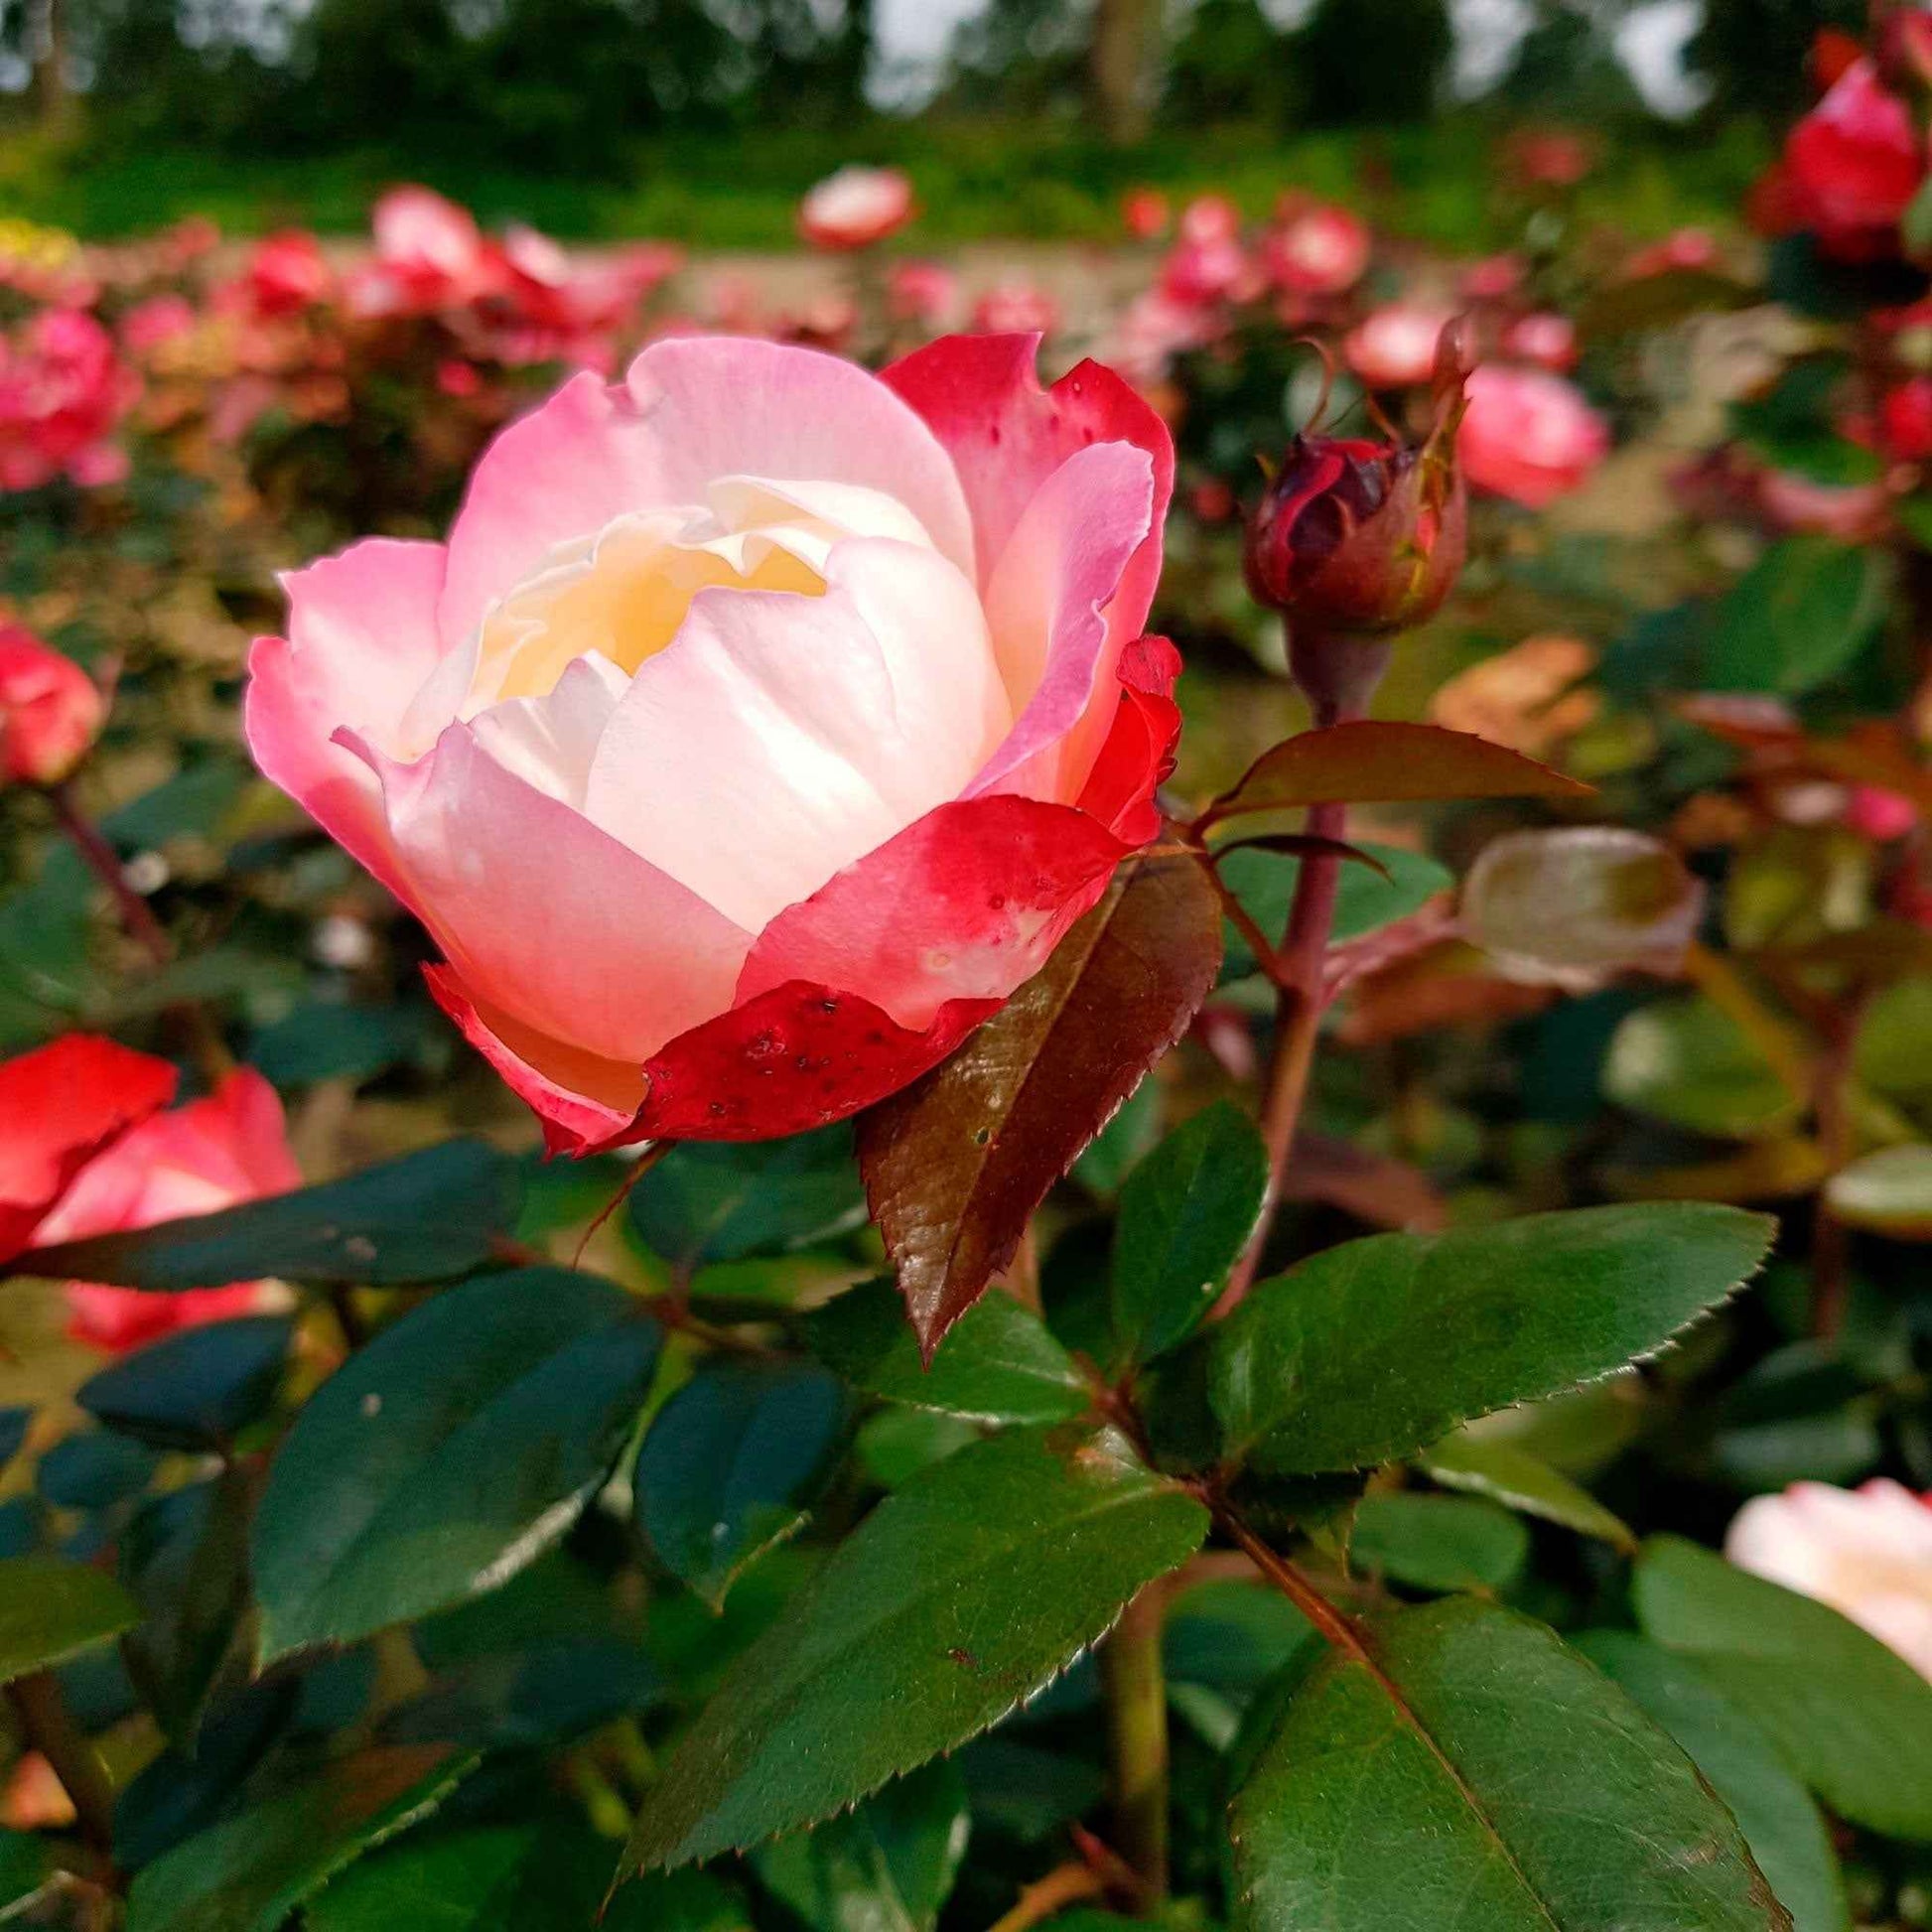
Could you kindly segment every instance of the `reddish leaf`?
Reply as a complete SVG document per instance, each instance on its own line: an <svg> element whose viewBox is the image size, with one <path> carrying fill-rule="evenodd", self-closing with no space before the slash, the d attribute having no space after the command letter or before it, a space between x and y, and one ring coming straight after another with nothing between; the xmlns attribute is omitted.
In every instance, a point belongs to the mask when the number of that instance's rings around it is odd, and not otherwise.
<svg viewBox="0 0 1932 1932"><path fill-rule="evenodd" d="M1220 902L1198 862L1184 858L1130 865L1028 984L952 1057L912 1086L861 1117L858 1149L869 1197L925 1356L1011 1260L1034 1209L1161 1054L1179 1038L1214 983L1221 955Z"/></svg>
<svg viewBox="0 0 1932 1932"><path fill-rule="evenodd" d="M1510 796L1538 796L1573 799L1590 795L1593 788L1504 747L1472 735L1422 724L1360 720L1301 734L1280 743L1261 756L1232 790L1214 801L1198 821L1203 826L1235 815L1326 803L1354 803Z"/></svg>

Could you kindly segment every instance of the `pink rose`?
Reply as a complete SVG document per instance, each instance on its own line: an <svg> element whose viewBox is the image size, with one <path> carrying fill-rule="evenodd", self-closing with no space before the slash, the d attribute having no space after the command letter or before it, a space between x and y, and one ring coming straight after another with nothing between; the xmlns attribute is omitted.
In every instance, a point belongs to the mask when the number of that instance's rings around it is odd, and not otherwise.
<svg viewBox="0 0 1932 1932"><path fill-rule="evenodd" d="M1210 194L1196 198L1188 203L1181 213L1178 230L1179 238L1184 243L1201 244L1238 239L1242 220L1238 208L1226 197Z"/></svg>
<svg viewBox="0 0 1932 1932"><path fill-rule="evenodd" d="M1543 370L1487 364L1475 370L1467 382L1467 411L1461 425L1457 450L1470 484L1536 509L1580 487L1608 452L1608 426L1569 381Z"/></svg>
<svg viewBox="0 0 1932 1932"><path fill-rule="evenodd" d="M972 322L975 330L994 335L1025 334L1049 335L1060 326L1059 307L1051 295L1033 284L1022 281L1006 281L984 292L974 304Z"/></svg>
<svg viewBox="0 0 1932 1932"><path fill-rule="evenodd" d="M1719 252L1716 240L1709 230L1698 227L1680 227L1660 241L1650 244L1634 253L1625 265L1624 274L1633 279L1676 270L1688 271L1714 268L1718 264Z"/></svg>
<svg viewBox="0 0 1932 1932"><path fill-rule="evenodd" d="M1358 282L1367 269L1372 243L1369 230L1357 217L1334 206L1316 205L1291 211L1266 237L1263 253L1270 278L1277 287L1296 296L1326 296L1344 293Z"/></svg>
<svg viewBox="0 0 1932 1932"><path fill-rule="evenodd" d="M812 245L836 251L848 251L871 246L902 228L915 213L911 181L898 169L850 165L840 169L807 192L799 207L798 221L800 233Z"/></svg>
<svg viewBox="0 0 1932 1932"><path fill-rule="evenodd" d="M1758 506L1779 529L1826 534L1849 542L1872 538L1885 524L1889 511L1889 494L1882 482L1848 484L1823 483L1793 472L1765 471L1757 479Z"/></svg>
<svg viewBox="0 0 1932 1932"><path fill-rule="evenodd" d="M1344 338L1343 356L1351 370L1373 389L1421 385L1430 381L1435 370L1438 340L1450 318L1447 311L1399 303L1378 308Z"/></svg>
<svg viewBox="0 0 1932 1932"><path fill-rule="evenodd" d="M105 717L106 705L98 687L78 665L22 626L0 621L0 779L12 784L55 785L66 779L91 747Z"/></svg>
<svg viewBox="0 0 1932 1932"><path fill-rule="evenodd" d="M1536 312L1514 319L1503 332L1502 346L1507 354L1559 374L1568 373L1579 361L1580 353L1575 324L1568 318L1552 312Z"/></svg>
<svg viewBox="0 0 1932 1932"><path fill-rule="evenodd" d="M389 191L378 201L372 214L373 260L349 279L348 305L355 314L374 319L400 315L419 315L470 302L492 282L493 264L473 216L465 209L426 187L408 185Z"/></svg>
<svg viewBox="0 0 1932 1932"><path fill-rule="evenodd" d="M300 1187L303 1177L288 1147L282 1107L271 1085L256 1071L243 1067L227 1075L211 1095L142 1121L82 1169L37 1233L40 1246L137 1229ZM72 1281L67 1287L71 1332L80 1342L116 1352L146 1344L174 1331L256 1311L263 1304L269 1285L257 1281L168 1295Z"/></svg>
<svg viewBox="0 0 1932 1932"><path fill-rule="evenodd" d="M448 958L428 974L438 1001L544 1120L550 1146L577 1152L648 1138L757 1139L848 1116L933 1065L1035 971L1127 852L1159 830L1153 795L1177 728L1173 647L1141 635L1158 574L1173 457L1165 427L1115 374L1089 361L1042 393L1030 338L945 338L877 375L819 352L752 341L693 337L653 344L615 388L582 375L498 438L481 460L447 544L370 539L290 577L291 636L256 643L245 720L256 761L423 919Z"/></svg>
<svg viewBox="0 0 1932 1932"><path fill-rule="evenodd" d="M46 309L35 315L11 341L0 337L0 489L36 488L63 473L83 486L116 480L125 473L125 462L107 439L140 393L140 380L118 357L112 336L92 315L77 309Z"/></svg>
<svg viewBox="0 0 1932 1932"><path fill-rule="evenodd" d="M1896 250L1897 227L1926 174L1926 149L1906 102L1883 85L1871 61L1860 59L1844 72L1817 106L1793 128L1786 145L1781 176L1797 221L1813 230L1823 250L1846 260L1874 259Z"/></svg>
<svg viewBox="0 0 1932 1932"><path fill-rule="evenodd" d="M894 264L888 274L886 295L888 311L895 321L914 324L927 329L943 328L955 318L959 305L958 279L952 270L942 264L929 261L908 261Z"/></svg>
<svg viewBox="0 0 1932 1932"><path fill-rule="evenodd" d="M1895 1482L1881 1477L1851 1491L1812 1481L1795 1483L1780 1495L1759 1496L1746 1503L1733 1520L1725 1539L1725 1555L1738 1567L1831 1606L1885 1644L1932 1680L1932 1503Z"/></svg>
<svg viewBox="0 0 1932 1932"><path fill-rule="evenodd" d="M164 293L147 298L130 308L121 320L120 333L123 345L131 355L148 356L168 344L194 333L198 326L198 317L192 304L180 294Z"/></svg>
<svg viewBox="0 0 1932 1932"><path fill-rule="evenodd" d="M315 235L303 230L286 230L266 237L253 248L241 280L252 310L259 316L272 319L294 315L324 300L334 289L334 275Z"/></svg>

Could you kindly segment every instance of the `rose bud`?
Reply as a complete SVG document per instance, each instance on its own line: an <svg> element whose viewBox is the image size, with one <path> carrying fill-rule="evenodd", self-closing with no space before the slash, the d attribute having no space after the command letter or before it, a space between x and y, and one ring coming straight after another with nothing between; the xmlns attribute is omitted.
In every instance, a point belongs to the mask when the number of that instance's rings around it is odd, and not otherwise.
<svg viewBox="0 0 1932 1932"><path fill-rule="evenodd" d="M302 1184L302 1175L288 1145L282 1106L271 1085L250 1067L229 1073L212 1094L141 1121L81 1170L37 1232L40 1246L138 1229L290 1190ZM87 1345L115 1352L141 1346L175 1331L256 1311L280 1299L272 1284L252 1281L165 1295L80 1281L67 1284L71 1336Z"/></svg>
<svg viewBox="0 0 1932 1932"><path fill-rule="evenodd" d="M103 1036L75 1034L0 1063L0 1260L12 1257L36 1238L36 1230L85 1164L173 1098L178 1074L170 1063L122 1046Z"/></svg>
<svg viewBox="0 0 1932 1932"><path fill-rule="evenodd" d="M1892 1649L1925 1676L1932 1679L1932 1501L1881 1477L1849 1491L1819 1482L1797 1482L1779 1495L1761 1495L1747 1502L1732 1521L1725 1539L1725 1555L1740 1568L1831 1606Z"/></svg>
<svg viewBox="0 0 1932 1932"><path fill-rule="evenodd" d="M798 227L803 238L814 246L835 251L856 250L876 244L904 226L915 212L911 182L897 169L848 165L817 184L804 196L798 210Z"/></svg>
<svg viewBox="0 0 1932 1932"><path fill-rule="evenodd" d="M1382 635L1422 622L1440 607L1460 572L1466 545L1466 500L1454 455L1455 433L1462 409L1462 381L1454 330L1445 330L1437 357L1435 420L1429 437L1420 445L1303 434L1296 439L1249 525L1244 560L1248 588L1257 602L1285 613L1297 633Z"/></svg>
<svg viewBox="0 0 1932 1932"><path fill-rule="evenodd" d="M1117 375L1088 361L1042 392L1031 337L942 338L878 374L811 349L727 338L662 339L615 386L582 374L498 437L481 459L447 544L370 539L290 577L290 635L255 644L245 726L256 761L423 921L447 959L428 973L435 998L543 1120L551 1148L579 1152L658 1137L755 1141L841 1119L906 1084L950 1052L1034 973L1161 819L1153 800L1177 728L1173 647L1141 636L1158 575L1173 458L1165 425Z"/></svg>
<svg viewBox="0 0 1932 1932"><path fill-rule="evenodd" d="M1871 61L1862 59L1849 68L1817 106L1794 127L1786 143L1781 177L1798 221L1811 228L1825 253L1849 261L1880 259L1896 251L1899 225L1926 174L1926 148L1907 103L1883 84Z"/></svg>
<svg viewBox="0 0 1932 1932"><path fill-rule="evenodd" d="M64 782L89 750L103 723L107 706L99 689L79 666L22 626L0 622L0 776L10 783L50 786Z"/></svg>

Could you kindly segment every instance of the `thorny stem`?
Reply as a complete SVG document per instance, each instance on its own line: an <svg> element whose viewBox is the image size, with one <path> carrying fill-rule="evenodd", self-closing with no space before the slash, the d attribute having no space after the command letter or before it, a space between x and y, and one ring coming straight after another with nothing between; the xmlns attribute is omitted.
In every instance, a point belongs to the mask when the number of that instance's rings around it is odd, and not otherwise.
<svg viewBox="0 0 1932 1932"><path fill-rule="evenodd" d="M989 1932L1024 1932L1058 1913L1065 1906L1100 1894L1104 1889L1103 1881L1088 1863L1069 1860L1024 1889L1016 1906L998 1920Z"/></svg>
<svg viewBox="0 0 1932 1932"><path fill-rule="evenodd" d="M123 928L159 969L174 963L175 947L143 897L129 885L116 852L74 799L69 783L47 787L46 794L58 823L92 874L109 893ZM181 1019L192 1036L196 1056L210 1081L217 1081L233 1070L233 1059L213 1023L201 1005L188 1001L169 1008Z"/></svg>
<svg viewBox="0 0 1932 1932"><path fill-rule="evenodd" d="M111 1782L94 1746L75 1725L68 1710L56 1676L47 1669L21 1676L7 1688L27 1742L44 1756L73 1805L79 1830L89 1845L111 1870L114 1797Z"/></svg>
<svg viewBox="0 0 1932 1932"><path fill-rule="evenodd" d="M1851 1101L1855 1047L1863 1010L1862 1001L1830 1015L1826 1021L1827 1044L1817 1068L1813 1102L1817 1133L1828 1178L1848 1164L1856 1148ZM1823 1187L1814 1202L1810 1326L1815 1339L1833 1341L1843 1325L1849 1295L1850 1254L1849 1231L1832 1208Z"/></svg>
<svg viewBox="0 0 1932 1932"><path fill-rule="evenodd" d="M1108 1722L1113 1787L1114 1838L1117 1849L1156 1899L1165 1896L1169 1881L1169 1740L1166 1685L1162 1656L1162 1631L1169 1593L1157 1584L1146 1587L1132 1599L1098 1653Z"/></svg>
<svg viewBox="0 0 1932 1932"><path fill-rule="evenodd" d="M1264 1578L1290 1599L1328 1644L1358 1658L1368 1655L1365 1641L1353 1621L1329 1602L1298 1567L1272 1549L1225 1501L1214 1499L1211 1504L1217 1525L1247 1555Z"/></svg>
<svg viewBox="0 0 1932 1932"><path fill-rule="evenodd" d="M1278 993L1275 1035L1265 1083L1261 1128L1269 1159L1269 1179L1257 1225L1209 1318L1222 1319L1246 1298L1265 1251L1282 1198L1284 1178L1308 1093L1325 1000L1324 970L1343 861L1335 850L1311 850L1302 858L1284 938L1274 955ZM1386 646L1348 640L1296 637L1291 641L1291 660L1310 699L1316 729L1363 718L1386 658ZM1346 805L1322 802L1308 807L1305 830L1311 837L1341 846L1346 834Z"/></svg>

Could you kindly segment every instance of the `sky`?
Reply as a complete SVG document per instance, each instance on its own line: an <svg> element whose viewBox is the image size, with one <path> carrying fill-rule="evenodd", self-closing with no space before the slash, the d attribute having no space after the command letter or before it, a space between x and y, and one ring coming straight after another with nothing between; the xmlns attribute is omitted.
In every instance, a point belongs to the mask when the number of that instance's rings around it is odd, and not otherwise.
<svg viewBox="0 0 1932 1932"><path fill-rule="evenodd" d="M956 27L979 10L980 0L880 0L877 17L884 72L874 91L883 104L916 106L934 86L942 58ZM1616 34L1619 53L1647 100L1661 113L1685 113L1698 104L1696 85L1683 71L1681 53L1701 14L1700 0L1652 0L1628 14ZM1458 36L1454 81L1459 92L1474 95L1500 76L1533 15L1527 0L1449 0ZM1267 13L1290 26L1309 13L1314 0L1261 0Z"/></svg>

